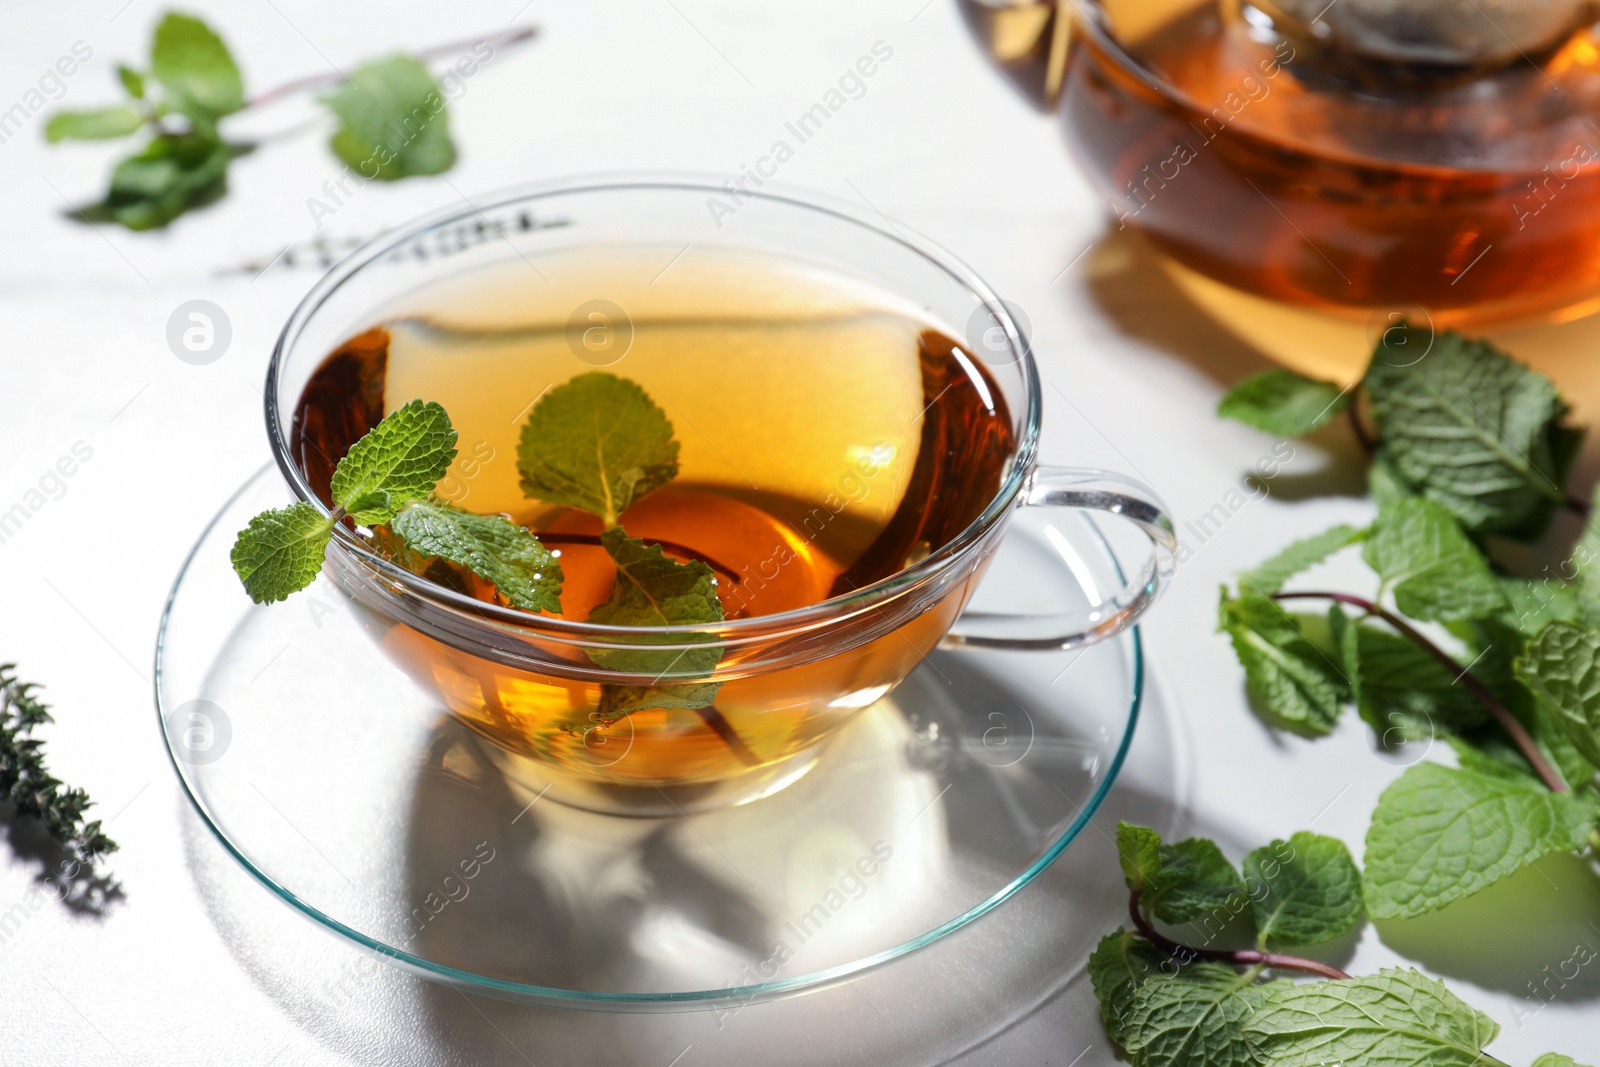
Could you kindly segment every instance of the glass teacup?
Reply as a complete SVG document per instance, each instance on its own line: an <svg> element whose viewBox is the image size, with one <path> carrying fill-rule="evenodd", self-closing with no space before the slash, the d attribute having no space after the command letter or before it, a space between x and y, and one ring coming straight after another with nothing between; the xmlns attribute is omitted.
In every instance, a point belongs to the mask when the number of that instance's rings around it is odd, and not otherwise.
<svg viewBox="0 0 1600 1067"><path fill-rule="evenodd" d="M496 304L502 336L564 337L571 351L543 369L545 386L600 368L646 368L645 387L672 371L672 355L652 346L651 323L674 313L706 324L738 319L738 307L715 307L685 262L735 264L734 304L758 293L817 303L787 292L793 278L829 279L817 292L857 287L868 303L914 318L935 335L958 338L946 353L971 376L964 380L1006 432L992 488L960 525L914 545L888 576L794 608L699 626L621 628L492 604L403 568L344 525L337 530L325 570L390 658L467 725L492 741L503 771L535 792L591 810L657 815L743 801L778 790L814 765L826 740L901 682L937 646L1061 651L1096 641L1127 628L1153 601L1173 562L1172 522L1151 490L1118 474L1038 465L1040 385L1027 342L1007 307L955 257L883 220L804 196L735 190L710 178L596 177L512 190L446 211L370 243L331 271L296 309L278 342L267 377L266 414L274 455L295 496L327 509L294 417L302 391L326 356L376 323L411 322L512 269L527 271L513 299ZM1125 587L1085 614L961 617L1015 507L1085 508L1126 518L1148 537L1151 548ZM722 477L781 481L774 448L733 458L713 443L702 462L686 447L681 478L704 485ZM672 687L716 683L715 701L703 707L643 707L619 717L604 713L606 687ZM667 658L648 675L603 669L604 652L645 646ZM871 478L883 443L842 449L846 478ZM608 264L645 262L653 253L663 269L651 280L607 282ZM684 435L702 431L679 391L660 397ZM951 402L942 393L902 416L912 441L936 404ZM486 511L514 511L487 488L463 505ZM718 652L714 669L673 667L678 654L702 664L707 648ZM946 464L969 462L962 441L948 442ZM532 381L527 396L496 397L524 410L538 398ZM453 479L474 461L467 431ZM837 511L855 498L842 482Z"/></svg>

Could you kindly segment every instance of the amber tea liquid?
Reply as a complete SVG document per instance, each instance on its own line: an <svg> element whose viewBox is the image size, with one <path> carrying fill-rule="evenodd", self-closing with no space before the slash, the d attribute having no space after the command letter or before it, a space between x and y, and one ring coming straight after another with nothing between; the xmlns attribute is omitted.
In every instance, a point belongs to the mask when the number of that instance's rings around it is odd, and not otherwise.
<svg viewBox="0 0 1600 1067"><path fill-rule="evenodd" d="M522 495L516 464L516 445L529 409L548 388L597 369L640 383L669 417L680 445L680 475L620 516L627 533L712 565L727 618L755 618L811 605L886 578L942 546L971 524L998 493L1015 449L1011 416L996 385L963 346L891 299L817 269L755 256L692 251L652 281L677 248L575 253L540 262L539 276L520 262L411 295L327 357L302 390L290 443L312 487L326 502L333 461L388 412L416 397L442 403L459 432L458 457L438 492L468 511L510 515L561 553L563 618L582 621L609 594L616 571L596 540L601 520L573 509L547 507ZM637 710L615 724L599 722L600 685L561 673L514 669L448 646L401 624L382 634L385 651L473 729L561 774L605 783L682 784L746 775L802 754L899 680L943 635L971 589L961 590L891 631L790 669L755 673L725 682L712 709ZM426 577L486 601L496 601L494 588L444 561L433 561ZM737 669L741 653L729 650L721 667Z"/></svg>

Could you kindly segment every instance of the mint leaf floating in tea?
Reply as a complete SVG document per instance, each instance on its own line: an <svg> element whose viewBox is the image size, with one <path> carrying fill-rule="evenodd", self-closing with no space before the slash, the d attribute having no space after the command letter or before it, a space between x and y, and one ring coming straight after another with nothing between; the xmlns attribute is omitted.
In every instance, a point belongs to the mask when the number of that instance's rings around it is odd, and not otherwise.
<svg viewBox="0 0 1600 1067"><path fill-rule="evenodd" d="M401 506L429 495L447 472L456 455L456 433L444 408L437 403L414 400L384 417L379 424L354 443L333 474L330 485L332 500L359 524L368 526L389 523Z"/></svg>
<svg viewBox="0 0 1600 1067"><path fill-rule="evenodd" d="M424 556L442 558L463 567L492 584L512 606L525 610L561 613L560 595L563 577L557 558L528 529L497 516L485 516L466 512L436 499L412 501L399 511L389 525L409 549Z"/></svg>
<svg viewBox="0 0 1600 1067"><path fill-rule="evenodd" d="M397 55L358 67L347 82L322 100L342 123L329 144L336 155L364 178L396 180L412 176L438 174L452 167L457 154L449 133L448 114L438 84L420 61L408 56Z"/></svg>
<svg viewBox="0 0 1600 1067"><path fill-rule="evenodd" d="M260 514L239 534L232 551L232 564L255 603L275 603L315 581L336 524L347 515L360 526L388 525L409 551L405 561L419 569L435 557L459 565L491 583L507 602L523 610L560 612L561 570L558 562L528 530L502 517L470 514L440 501L432 493L455 459L457 434L442 406L417 399L390 413L352 446L331 475L330 491L335 507L327 516L307 501Z"/></svg>
<svg viewBox="0 0 1600 1067"><path fill-rule="evenodd" d="M1285 369L1272 369L1251 377L1230 389L1219 404L1218 414L1279 436L1292 437L1305 436L1325 426L1345 410L1349 403L1349 391L1334 384L1313 379Z"/></svg>
<svg viewBox="0 0 1600 1067"><path fill-rule="evenodd" d="M518 460L524 494L546 505L574 507L600 516L605 527L611 528L634 501L671 480L678 472L678 447L669 418L635 382L610 374L595 371L574 378L550 391L536 402L521 433Z"/></svg>
<svg viewBox="0 0 1600 1067"><path fill-rule="evenodd" d="M681 563L665 555L661 548L627 536L619 526L604 532L601 542L618 567L616 581L607 600L593 609L588 621L607 625L637 627L701 625L723 621L723 613L711 568L698 560ZM589 658L605 669L654 676L657 682L642 686L608 685L601 712L604 717L642 708L704 708L712 703L721 683L662 681L710 675L721 658L721 648L710 635L662 635L658 641L638 636L629 639L637 648L588 651ZM651 644L704 645L704 647L656 649Z"/></svg>
<svg viewBox="0 0 1600 1067"><path fill-rule="evenodd" d="M1262 1063L1267 1065L1321 1063L1427 1064L1431 1067L1478 1067L1499 1062L1485 1056L1481 1050L1498 1036L1498 1024L1451 994L1442 984L1413 970L1385 969L1374 975L1339 981L1285 986L1276 990L1244 1028Z"/></svg>
<svg viewBox="0 0 1600 1067"><path fill-rule="evenodd" d="M1550 854L1584 848L1600 814L1600 806L1591 787L1563 793L1552 792L1531 776L1494 774L1424 762L1411 768L1381 794L1366 841L1366 906L1374 918L1389 919L1414 917L1475 893Z"/></svg>

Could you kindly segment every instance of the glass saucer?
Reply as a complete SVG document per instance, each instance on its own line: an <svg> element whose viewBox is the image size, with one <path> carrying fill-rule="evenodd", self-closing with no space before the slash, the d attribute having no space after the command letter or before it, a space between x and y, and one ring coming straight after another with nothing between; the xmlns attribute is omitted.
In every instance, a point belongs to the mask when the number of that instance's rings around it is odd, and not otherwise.
<svg viewBox="0 0 1600 1067"><path fill-rule="evenodd" d="M1088 824L1121 769L1138 717L1144 672L1137 631L1073 653L941 651L832 740L814 768L776 793L739 806L669 818L621 818L566 807L500 776L486 742L445 714L383 657L327 579L283 604L251 605L227 562L233 538L249 517L288 498L275 472L263 468L228 501L187 558L165 608L157 644L156 694L165 742L183 785L204 823L245 870L288 904L344 938L412 972L483 994L573 1007L633 1011L727 1008L790 995L853 979L927 947L1000 906L1049 866ZM971 610L1056 611L1105 599L1122 584L1111 553L1089 519L1029 510L1018 513Z"/></svg>

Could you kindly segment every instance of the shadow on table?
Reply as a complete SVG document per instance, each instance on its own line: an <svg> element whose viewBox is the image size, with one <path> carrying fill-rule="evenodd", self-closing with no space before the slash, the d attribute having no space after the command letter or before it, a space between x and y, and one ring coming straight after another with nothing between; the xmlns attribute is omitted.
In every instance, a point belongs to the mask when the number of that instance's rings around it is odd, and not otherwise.
<svg viewBox="0 0 1600 1067"><path fill-rule="evenodd" d="M1122 920L1125 899L1111 835L1118 817L1173 830L1178 810L1171 792L1182 747L1168 711L1151 699L1131 766L1079 843L1002 908L920 952L856 981L781 1001L668 1014L601 1013L514 1003L413 977L370 955L361 955L283 908L216 845L193 814L186 811L187 853L209 916L240 966L296 1023L329 1049L363 1063L637 1064L641 1065L852 1062L910 1065L953 1062L1059 993L1082 968L1095 943ZM461 837L451 827L450 790L424 783L417 800L438 822L442 839L458 852ZM515 843L503 840L507 878L495 892L513 893L519 883L532 901L552 891L530 868L519 882ZM503 930L508 952L559 951L559 931L542 921L538 933ZM695 881L643 833L643 861L678 890ZM735 939L751 936L735 902L728 902L721 920ZM636 926L616 915L611 940L622 944ZM606 939L601 938L590 967L604 968ZM1072 1040L1102 1040L1082 1033L1083 1013L1078 1011ZM525 844L538 848L538 831L530 829Z"/></svg>

